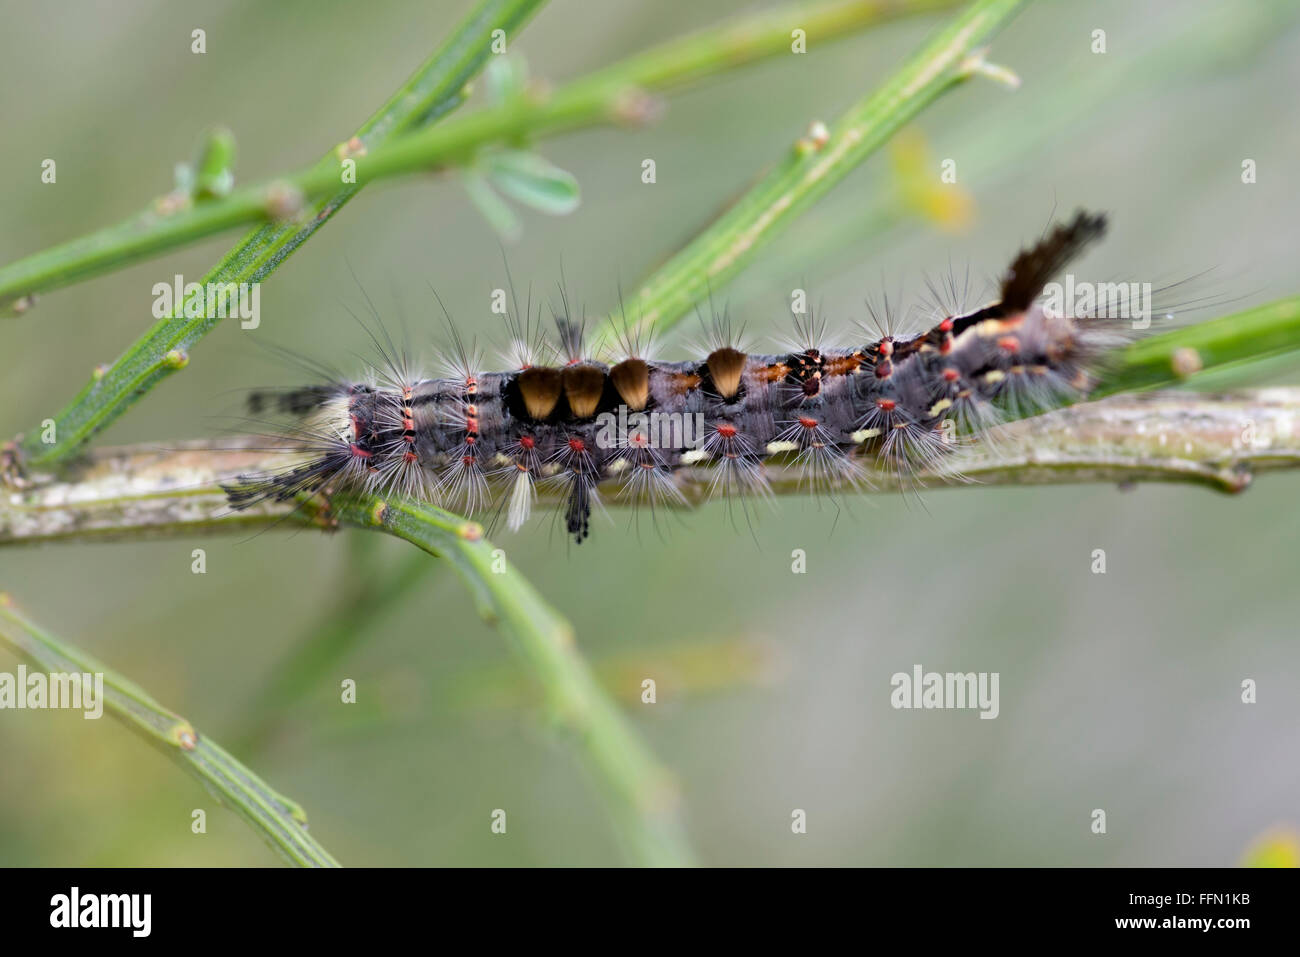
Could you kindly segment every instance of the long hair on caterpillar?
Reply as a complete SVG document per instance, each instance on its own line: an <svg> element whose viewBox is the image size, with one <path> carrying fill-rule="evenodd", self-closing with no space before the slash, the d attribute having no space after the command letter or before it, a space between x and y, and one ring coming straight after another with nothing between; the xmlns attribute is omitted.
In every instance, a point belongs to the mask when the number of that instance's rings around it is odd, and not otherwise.
<svg viewBox="0 0 1300 957"><path fill-rule="evenodd" d="M714 322L703 358L662 362L639 338L626 336L606 349L588 348L582 316L573 316L567 296L554 311L558 341L542 339L531 300L507 318L511 342L505 371L485 372L481 356L454 331L443 376L428 378L412 373L389 341L371 336L383 359L380 369L358 380L339 379L252 398L255 407L281 412L290 423L280 435L290 463L276 471L241 476L224 489L236 510L265 499L289 500L307 492L354 490L412 497L467 512L504 511L512 531L527 523L541 482L561 489L565 530L579 543L586 538L603 490L614 486L618 500L655 507L682 503L685 474L709 470L709 496L763 497L769 490L764 466L777 461L798 470L807 489L824 494L871 485L871 471L887 467L902 476L940 465L959 445L1006 418L1024 417L1084 399L1095 386L1105 352L1133 335L1111 318L1113 302L1094 296L1083 310L1063 307L1047 294L1050 281L1106 231L1106 216L1080 211L1020 251L1002 274L996 300L968 312L947 311L926 330L903 335L887 317L861 346L829 346L824 321L808 317L797 323L796 340L784 354L749 353L733 337L729 318Z"/></svg>

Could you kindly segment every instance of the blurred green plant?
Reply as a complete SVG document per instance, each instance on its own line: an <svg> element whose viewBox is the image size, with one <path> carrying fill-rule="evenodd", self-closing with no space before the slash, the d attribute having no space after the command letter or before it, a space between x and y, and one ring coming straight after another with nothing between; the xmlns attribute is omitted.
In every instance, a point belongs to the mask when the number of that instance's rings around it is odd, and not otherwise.
<svg viewBox="0 0 1300 957"><path fill-rule="evenodd" d="M1293 868L1300 867L1300 833L1293 828L1280 826L1261 834L1247 849L1243 856L1242 865L1250 867L1277 868Z"/></svg>

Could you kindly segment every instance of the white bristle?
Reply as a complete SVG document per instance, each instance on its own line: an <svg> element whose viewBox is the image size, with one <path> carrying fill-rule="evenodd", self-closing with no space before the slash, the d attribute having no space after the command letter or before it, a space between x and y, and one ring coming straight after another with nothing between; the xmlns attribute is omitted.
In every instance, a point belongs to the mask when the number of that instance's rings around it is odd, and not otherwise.
<svg viewBox="0 0 1300 957"><path fill-rule="evenodd" d="M508 526L511 531L518 531L528 520L536 494L532 477L530 471L520 469L515 480L508 507Z"/></svg>

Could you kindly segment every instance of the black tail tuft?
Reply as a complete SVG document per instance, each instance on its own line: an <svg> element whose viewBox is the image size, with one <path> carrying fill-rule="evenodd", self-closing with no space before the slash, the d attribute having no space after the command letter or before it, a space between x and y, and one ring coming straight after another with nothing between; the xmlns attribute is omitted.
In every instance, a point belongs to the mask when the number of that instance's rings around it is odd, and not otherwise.
<svg viewBox="0 0 1300 957"><path fill-rule="evenodd" d="M1092 214L1079 209L1070 221L1057 224L1036 244L1021 251L1009 266L1001 281L1001 305L1006 313L1014 313L1028 308L1050 280L1069 262L1076 257L1092 242L1104 236L1107 225L1106 213Z"/></svg>

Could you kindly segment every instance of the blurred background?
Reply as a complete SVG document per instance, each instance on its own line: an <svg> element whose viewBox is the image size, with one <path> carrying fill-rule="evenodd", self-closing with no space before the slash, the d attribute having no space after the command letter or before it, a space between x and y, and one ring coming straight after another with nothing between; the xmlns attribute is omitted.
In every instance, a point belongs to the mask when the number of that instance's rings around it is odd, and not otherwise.
<svg viewBox="0 0 1300 957"><path fill-rule="evenodd" d="M616 510L577 548L544 517L516 536L496 532L512 563L574 623L581 647L660 759L680 777L688 830L702 860L711 864L1210 865L1239 863L1257 838L1300 823L1300 653L1296 646L1297 476L1279 473L1236 498L1178 486L971 489L927 493L921 508L890 495L852 500L846 510L788 498L749 529L717 504L652 527ZM537 716L535 689L449 570L377 535L273 531L260 535L0 551L0 583L35 620L133 679L308 809L313 833L346 865L577 865L623 860L592 782ZM1020 73L1020 91L976 81L945 97L773 244L719 296L756 343L786 334L790 289L805 285L837 331L866 316L864 297L922 295L924 270L996 275L1018 244L1079 204L1112 212L1112 235L1085 263L1098 278L1198 278L1193 291L1235 301L1200 319L1298 291L1300 4L1112 1L1030 3L995 40L990 58ZM379 106L464 15L468 2L4 2L0 37L2 262L122 219L171 187L174 163L190 159L206 127L225 123L239 139L237 178L246 183L313 162ZM538 151L579 178L583 204L566 218L523 212L524 236L506 250L516 283L552 295L562 265L572 296L597 318L792 145L814 119L830 120L889 75L950 13L915 18L724 75L671 98L661 122L641 130L597 130L541 142ZM301 381L256 347L254 336L351 369L370 348L350 313L366 310L349 266L383 315L433 357L437 290L465 332L499 343L487 297L504 279L500 241L455 178L431 176L369 187L264 285L259 331L224 325L194 349L191 362L100 438L106 444L155 443L220 434L248 387ZM192 779L118 723L61 712L0 712L0 865L266 865L278 859ZM235 233L46 296L25 318L0 322L0 435L26 430L53 412L151 323L152 283L200 277L239 236ZM562 82L670 37L770 4L553 0L512 44L535 75ZM891 709L889 677L919 663L927 670L1000 672L1001 715ZM315 677L284 665L300 649L339 640L347 653ZM698 329L691 319L665 344L664 357L684 358ZM935 192L940 161L956 159L958 186ZM658 678L659 704L639 704L640 677ZM358 680L360 704L337 704L342 678ZM43 158L58 158L57 186L38 183ZM492 809L508 809L508 835L489 833ZM208 808L208 834L190 833L192 808ZM807 835L791 835L791 809L807 810ZM1259 682L1258 704L1240 703L1242 679ZM1106 809L1108 834L1090 833L1091 809ZM207 575L192 575L190 551L207 549ZM190 54L190 32L207 30L207 55ZM793 548L807 551L807 575L791 574ZM1107 550L1107 574L1089 572L1094 548ZM656 159L657 184L640 183L644 157ZM1257 161L1258 183L1242 185L1244 158ZM1091 53L1093 30L1106 30L1107 53ZM1297 383L1300 369L1271 369L1274 378ZM380 599L359 592L398 582Z"/></svg>

